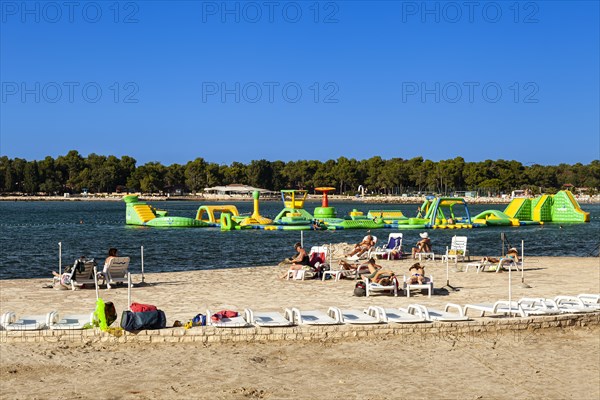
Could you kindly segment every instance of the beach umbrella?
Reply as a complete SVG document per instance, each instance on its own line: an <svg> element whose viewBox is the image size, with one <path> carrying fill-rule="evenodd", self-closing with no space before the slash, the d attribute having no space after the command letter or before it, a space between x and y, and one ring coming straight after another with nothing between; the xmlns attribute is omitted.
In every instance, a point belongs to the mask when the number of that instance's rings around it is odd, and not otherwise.
<svg viewBox="0 0 600 400"><path fill-rule="evenodd" d="M450 285L449 280L449 259L448 254L449 256L449 250L447 245L446 248L446 285L443 287L446 287L453 291L457 291L459 290ZM456 271L457 258L455 260L455 269Z"/></svg>
<svg viewBox="0 0 600 400"><path fill-rule="evenodd" d="M526 288L531 288L531 286L525 283L524 276L524 240L522 240L521 243L521 287Z"/></svg>

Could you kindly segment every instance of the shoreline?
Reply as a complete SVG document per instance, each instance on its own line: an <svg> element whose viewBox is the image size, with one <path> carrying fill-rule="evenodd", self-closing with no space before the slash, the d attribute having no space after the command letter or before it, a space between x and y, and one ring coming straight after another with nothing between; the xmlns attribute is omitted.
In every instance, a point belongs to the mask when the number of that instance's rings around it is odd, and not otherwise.
<svg viewBox="0 0 600 400"><path fill-rule="evenodd" d="M117 202L121 201L124 195L106 194L98 194L100 195L76 196L0 196L0 202L34 202L43 201L52 202L85 201L94 201L101 202L106 201ZM337 201L345 203L368 204L422 204L425 200L425 196L414 197L392 196L376 196L358 197L335 195L328 195L330 201ZM176 196L150 196L138 194L140 201L182 201L205 202L253 202L252 196L234 195L206 195L200 196L196 195ZM472 198L464 198L468 204L508 204L511 200L510 196L506 198L498 197L482 197ZM581 198L575 197L579 204L600 204L600 196L594 196L587 198ZM280 197L261 197L260 202L281 202ZM321 202L322 196L320 195L308 195L307 202Z"/></svg>

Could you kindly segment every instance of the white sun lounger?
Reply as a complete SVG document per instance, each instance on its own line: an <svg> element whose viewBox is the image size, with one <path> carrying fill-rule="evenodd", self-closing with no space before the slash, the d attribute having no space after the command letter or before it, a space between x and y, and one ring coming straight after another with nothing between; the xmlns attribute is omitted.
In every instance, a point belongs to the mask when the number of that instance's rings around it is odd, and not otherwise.
<svg viewBox="0 0 600 400"><path fill-rule="evenodd" d="M50 323L49 328L53 330L79 330L87 328L92 326L94 316L94 312L88 314L84 314L66 315L61 318L58 313L54 313L54 315L49 318Z"/></svg>
<svg viewBox="0 0 600 400"><path fill-rule="evenodd" d="M571 314L593 312L598 310L593 307L586 307L585 304L575 297L561 296L568 299L566 302L560 301L557 302L555 299L551 299L543 298L538 299L539 302L543 302L547 307L553 310L557 310L559 313L566 314Z"/></svg>
<svg viewBox="0 0 600 400"><path fill-rule="evenodd" d="M502 314L503 315L511 313L523 317L527 316L521 305L514 301L510 302L506 301L498 301L492 304L491 303L473 304L466 304L463 309L464 314L467 315L469 310L475 310L480 312L480 317L485 316L485 313L490 313L496 315Z"/></svg>
<svg viewBox="0 0 600 400"><path fill-rule="evenodd" d="M600 310L600 304L588 303L584 302L580 297L570 296L556 296L553 300L558 306L560 308L570 308L577 312L594 312Z"/></svg>
<svg viewBox="0 0 600 400"><path fill-rule="evenodd" d="M289 309L286 309L286 315L291 315L294 322L299 325L335 325L342 324L340 314L337 314L333 317L329 316L328 313L323 312L318 310L306 311L301 311L297 308L293 308Z"/></svg>
<svg viewBox="0 0 600 400"><path fill-rule="evenodd" d="M212 326L226 328L241 328L251 326L238 312L238 316L230 318L224 317L219 321L213 321L211 317L214 313L207 309L206 315L207 325Z"/></svg>
<svg viewBox="0 0 600 400"><path fill-rule="evenodd" d="M24 316L18 319L17 318L15 312L7 312L0 317L0 325L4 329L10 331L25 331L47 329L50 323L52 316L57 312L53 311L45 315Z"/></svg>
<svg viewBox="0 0 600 400"><path fill-rule="evenodd" d="M289 326L293 325L293 321L285 316L278 312L254 312L250 309L245 309L244 314L244 319L250 324L262 327L268 327Z"/></svg>
<svg viewBox="0 0 600 400"><path fill-rule="evenodd" d="M414 315L420 315L424 317L426 321L449 322L464 321L468 321L469 319L465 314L459 305L451 303L447 303L443 311L426 307L419 304L411 304L406 309L400 308L400 310ZM457 312L450 312L449 309L456 309Z"/></svg>
<svg viewBox="0 0 600 400"><path fill-rule="evenodd" d="M523 309L528 316L533 315L549 315L562 313L557 304L553 300L548 301L542 298L522 298L518 300L518 303Z"/></svg>
<svg viewBox="0 0 600 400"><path fill-rule="evenodd" d="M411 314L405 311L398 308L385 308L371 306L369 309L374 308L379 308L384 317L384 322L393 323L415 323L428 322L425 318L421 313Z"/></svg>
<svg viewBox="0 0 600 400"><path fill-rule="evenodd" d="M346 309L342 310L336 307L330 307L328 311L329 316L335 319L339 319L342 323L355 324L378 324L384 322L383 317L379 311L375 310L372 312L363 311L352 309Z"/></svg>
<svg viewBox="0 0 600 400"><path fill-rule="evenodd" d="M577 297L581 299L584 303L590 305L600 308L600 294L579 294Z"/></svg>

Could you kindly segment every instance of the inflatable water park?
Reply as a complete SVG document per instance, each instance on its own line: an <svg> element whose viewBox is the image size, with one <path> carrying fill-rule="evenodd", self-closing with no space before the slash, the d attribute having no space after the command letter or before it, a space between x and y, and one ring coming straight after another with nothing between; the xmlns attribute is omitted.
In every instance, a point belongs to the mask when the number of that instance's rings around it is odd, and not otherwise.
<svg viewBox="0 0 600 400"><path fill-rule="evenodd" d="M338 216L335 207L330 206L328 194L336 189L331 187L320 187L315 189L322 194L321 206L315 207L312 214L304 208L308 190L281 190L281 197L284 207L273 219L262 216L259 211L259 191L253 192L253 214L244 216L240 214L235 205L203 205L198 208L195 218L175 216L169 216L167 211L158 209L139 200L138 195L125 195L122 200L126 203L126 224L153 227L215 227L225 231L249 229L280 230L314 230L371 229L389 228L402 230L407 229L466 229L482 227L540 225L546 223L584 223L590 221L590 214L582 210L570 191L560 191L552 196L546 194L533 198L514 198L503 211L493 209L484 211L472 217L465 199L458 197L442 197L428 196L418 209L416 216L407 218L400 210L369 210L366 215L361 211L354 209L346 216Z"/></svg>

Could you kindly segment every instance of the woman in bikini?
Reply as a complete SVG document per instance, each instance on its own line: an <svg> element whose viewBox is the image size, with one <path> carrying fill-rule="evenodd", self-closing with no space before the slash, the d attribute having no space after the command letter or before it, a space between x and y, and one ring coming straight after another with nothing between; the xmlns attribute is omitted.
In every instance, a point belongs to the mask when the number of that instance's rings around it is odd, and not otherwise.
<svg viewBox="0 0 600 400"><path fill-rule="evenodd" d="M426 277L425 276L424 267L419 264L421 263L414 263L409 269L410 274L411 272L411 276L407 279L406 283L409 284L423 284L428 282L430 280Z"/></svg>

